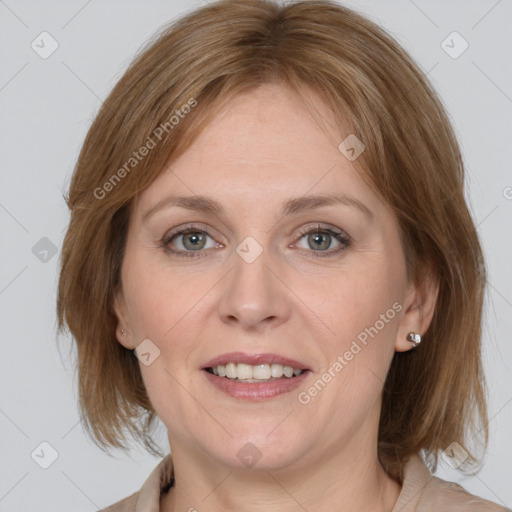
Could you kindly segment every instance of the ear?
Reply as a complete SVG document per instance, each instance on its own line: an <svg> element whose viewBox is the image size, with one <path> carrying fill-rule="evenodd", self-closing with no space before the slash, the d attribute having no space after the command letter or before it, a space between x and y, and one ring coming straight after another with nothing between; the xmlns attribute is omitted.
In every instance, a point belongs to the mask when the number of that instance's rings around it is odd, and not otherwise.
<svg viewBox="0 0 512 512"><path fill-rule="evenodd" d="M135 347L128 317L125 299L122 289L119 289L114 296L114 310L117 317L116 336L118 342L126 348L133 350Z"/></svg>
<svg viewBox="0 0 512 512"><path fill-rule="evenodd" d="M437 276L431 271L427 271L424 276L416 281L409 284L403 307L404 312L400 321L395 348L396 352L406 352L415 346L406 338L410 332L417 333L423 336L427 330L431 322L434 312L439 290L439 282Z"/></svg>

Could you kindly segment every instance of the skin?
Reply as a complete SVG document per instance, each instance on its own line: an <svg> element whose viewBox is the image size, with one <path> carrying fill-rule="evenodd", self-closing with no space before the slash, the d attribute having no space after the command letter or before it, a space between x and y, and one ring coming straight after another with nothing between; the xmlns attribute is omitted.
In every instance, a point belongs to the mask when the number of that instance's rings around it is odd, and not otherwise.
<svg viewBox="0 0 512 512"><path fill-rule="evenodd" d="M122 271L122 288L116 297L119 342L131 350L148 337L161 351L149 367L139 363L147 391L160 419L166 425L174 462L175 486L161 498L161 510L242 511L324 511L342 508L346 512L367 510L391 512L401 486L386 474L377 458L377 436L383 383L395 351L411 350L408 332L424 333L431 321L437 290L428 279L421 285L408 281L397 221L391 210L368 187L337 146L348 134L340 133L331 110L313 91L304 90L303 96L314 109L314 117L294 93L281 85L267 84L248 94L236 97L202 133L192 146L138 197L130 222ZM299 389L257 403L231 397L211 386L200 368L211 358L230 351L279 353L305 363L312 371ZM296 398L324 374L365 328L371 326L397 302L403 307L306 406ZM322 194L343 194L356 198L371 211L372 217L352 205L335 204L282 215L282 205L289 199ZM222 215L169 206L143 221L146 211L170 195L207 196L224 206ZM198 254L202 257L185 257L164 252L161 241L165 235L194 223L196 233L208 230L205 248L194 251L194 235L174 237L169 245L173 250ZM253 263L246 263L235 250L248 235L255 239L263 251ZM257 447L262 458L249 469L236 454L249 441ZM352 241L347 246L325 235L325 228L345 231ZM309 228L320 235L323 252L302 232Z"/></svg>

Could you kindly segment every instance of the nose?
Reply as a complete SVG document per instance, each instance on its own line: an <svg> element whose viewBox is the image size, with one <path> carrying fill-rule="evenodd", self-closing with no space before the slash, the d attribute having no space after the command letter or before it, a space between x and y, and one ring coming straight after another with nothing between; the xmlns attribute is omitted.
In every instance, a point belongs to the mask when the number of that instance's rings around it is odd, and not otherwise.
<svg viewBox="0 0 512 512"><path fill-rule="evenodd" d="M291 302L288 289L279 275L278 266L270 261L265 251L254 261L249 263L235 253L234 269L226 276L218 310L222 322L233 325L238 325L247 330L260 331L283 324L291 317Z"/></svg>

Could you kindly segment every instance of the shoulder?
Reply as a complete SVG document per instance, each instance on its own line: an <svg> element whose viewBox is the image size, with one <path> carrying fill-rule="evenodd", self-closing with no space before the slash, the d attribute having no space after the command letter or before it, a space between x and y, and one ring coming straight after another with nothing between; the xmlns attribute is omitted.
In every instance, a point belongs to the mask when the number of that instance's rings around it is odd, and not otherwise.
<svg viewBox="0 0 512 512"><path fill-rule="evenodd" d="M161 493L173 483L174 477L173 463L170 453L157 465L143 484L139 491L104 509L100 512L145 512L148 510L159 510L159 504Z"/></svg>
<svg viewBox="0 0 512 512"><path fill-rule="evenodd" d="M458 484L445 481L432 475L423 460L418 456L413 456L405 466L402 490L393 512L436 512L440 511L447 512L511 512L502 506L471 494Z"/></svg>
<svg viewBox="0 0 512 512"><path fill-rule="evenodd" d="M437 510L475 512L507 512L506 508L497 504L471 494L458 484L445 481L436 477L433 477L423 492L418 511Z"/></svg>

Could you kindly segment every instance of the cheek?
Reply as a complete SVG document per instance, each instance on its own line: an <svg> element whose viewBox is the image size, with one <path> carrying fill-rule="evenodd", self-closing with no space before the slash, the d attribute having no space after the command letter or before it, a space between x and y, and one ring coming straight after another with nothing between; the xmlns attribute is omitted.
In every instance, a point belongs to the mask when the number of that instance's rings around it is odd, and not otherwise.
<svg viewBox="0 0 512 512"><path fill-rule="evenodd" d="M325 356L325 365L322 370L326 380L331 379L334 384L329 384L331 391L326 394L341 407L348 407L352 410L368 408L380 395L394 353L396 336L402 306L400 302L404 279L401 269L401 253L374 252L360 253L342 270L330 273L321 291L309 294L311 309L319 313L323 322L329 329L323 337L316 337Z"/></svg>
<svg viewBox="0 0 512 512"><path fill-rule="evenodd" d="M189 436L188 429L189 423L201 425L205 422L201 415L205 412L191 397L199 396L197 392L190 388L190 384L179 370L179 367L174 367L169 363L169 359L164 353L150 366L140 365L143 382L152 405L157 415L167 427L185 437Z"/></svg>
<svg viewBox="0 0 512 512"><path fill-rule="evenodd" d="M166 264L165 259L158 255L154 258L157 262L152 264L151 259L154 255L139 250L124 261L123 287L127 301L127 308L131 326L135 336L139 339L149 338L157 342L172 339L175 332L180 332L181 341L186 343L188 336L183 335L183 330L192 329L198 324L193 321L200 309L199 305L208 302L208 292L215 284L215 276L205 273L201 273L199 278L197 272L183 272Z"/></svg>
<svg viewBox="0 0 512 512"><path fill-rule="evenodd" d="M378 330L386 334L392 330L387 327L396 324L397 310L392 305L400 300L403 287L402 279L398 274L394 264L390 264L390 259L379 255L375 253L361 258L355 263L320 276L301 278L302 285L296 288L298 295L307 297L307 304L323 321L329 329L332 338L344 342L356 338L358 334L377 323ZM320 288L317 283L324 283ZM383 314L385 320L380 320Z"/></svg>
<svg viewBox="0 0 512 512"><path fill-rule="evenodd" d="M325 364L306 393L304 400L311 400L316 410L328 418L333 432L350 432L360 427L371 412L377 413L387 373L393 357L400 306L386 287L364 286L354 273L344 281L345 288L336 292L328 303L328 315L324 318L334 333L317 339L323 353Z"/></svg>

